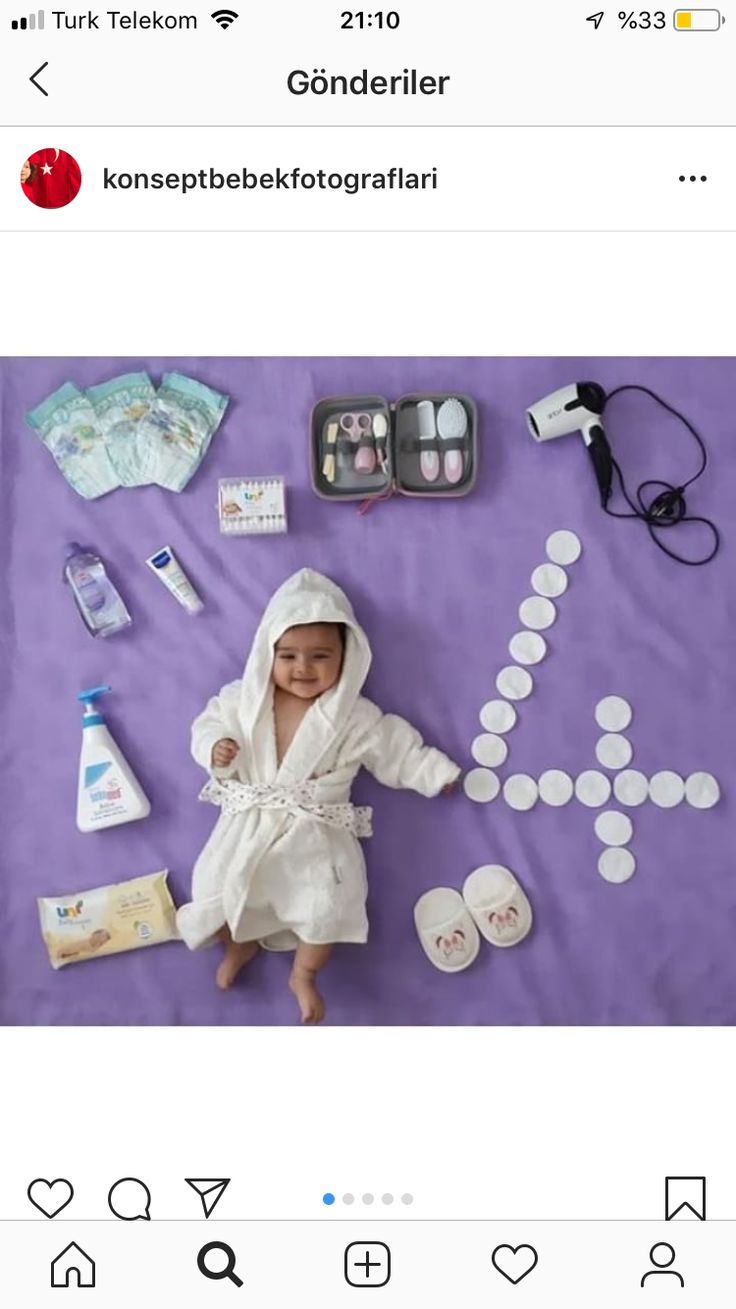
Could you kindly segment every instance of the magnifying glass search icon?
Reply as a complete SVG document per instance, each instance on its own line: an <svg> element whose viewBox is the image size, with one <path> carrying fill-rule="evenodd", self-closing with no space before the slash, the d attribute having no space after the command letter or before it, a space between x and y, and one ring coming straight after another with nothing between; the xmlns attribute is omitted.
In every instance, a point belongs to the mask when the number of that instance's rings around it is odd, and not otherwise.
<svg viewBox="0 0 736 1309"><path fill-rule="evenodd" d="M218 1280L229 1279L238 1287L243 1287L243 1281L237 1275L235 1271L236 1257L232 1248L224 1242L213 1241L204 1245L200 1250L197 1256L197 1263L200 1273L210 1280ZM225 1267L209 1267L207 1261L208 1255L215 1250L225 1256Z"/></svg>

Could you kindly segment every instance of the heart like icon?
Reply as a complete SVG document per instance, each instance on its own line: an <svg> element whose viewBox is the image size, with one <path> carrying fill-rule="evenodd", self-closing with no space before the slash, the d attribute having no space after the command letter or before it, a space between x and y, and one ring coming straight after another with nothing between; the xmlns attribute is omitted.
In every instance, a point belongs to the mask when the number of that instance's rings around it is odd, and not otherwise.
<svg viewBox="0 0 736 1309"><path fill-rule="evenodd" d="M536 1250L528 1244L522 1244L516 1247L505 1244L496 1247L492 1253L492 1262L497 1271L510 1282L515 1285L522 1281L537 1266L538 1258Z"/></svg>
<svg viewBox="0 0 736 1309"><path fill-rule="evenodd" d="M39 1178L30 1183L27 1190L28 1199L46 1217L51 1219L58 1215L72 1200L74 1193L71 1183L65 1179L55 1179L52 1183L45 1179Z"/></svg>

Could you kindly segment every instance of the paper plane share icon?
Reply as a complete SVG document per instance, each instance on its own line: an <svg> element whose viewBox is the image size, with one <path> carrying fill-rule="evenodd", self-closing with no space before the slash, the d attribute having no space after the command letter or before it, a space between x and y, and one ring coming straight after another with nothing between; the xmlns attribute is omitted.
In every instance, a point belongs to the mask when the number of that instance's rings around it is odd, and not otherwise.
<svg viewBox="0 0 736 1309"><path fill-rule="evenodd" d="M230 1182L230 1178L222 1179L204 1179L186 1178L186 1182L199 1196L203 1207L205 1218L209 1218Z"/></svg>

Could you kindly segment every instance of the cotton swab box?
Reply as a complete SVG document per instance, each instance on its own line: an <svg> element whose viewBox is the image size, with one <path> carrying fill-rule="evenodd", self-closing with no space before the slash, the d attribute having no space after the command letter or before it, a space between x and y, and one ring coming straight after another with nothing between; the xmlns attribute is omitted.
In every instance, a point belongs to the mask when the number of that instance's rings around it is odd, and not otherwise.
<svg viewBox="0 0 736 1309"><path fill-rule="evenodd" d="M285 482L283 476L267 477L220 479L218 483L218 512L221 533L231 535L284 533L288 531L285 497Z"/></svg>

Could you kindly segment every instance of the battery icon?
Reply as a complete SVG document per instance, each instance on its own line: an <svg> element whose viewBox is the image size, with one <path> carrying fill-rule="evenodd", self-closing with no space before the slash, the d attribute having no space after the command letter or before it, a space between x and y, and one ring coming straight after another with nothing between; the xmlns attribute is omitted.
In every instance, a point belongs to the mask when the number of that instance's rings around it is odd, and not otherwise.
<svg viewBox="0 0 736 1309"><path fill-rule="evenodd" d="M717 31L724 21L718 9L702 9L680 10L674 11L674 25L676 30L689 31Z"/></svg>

